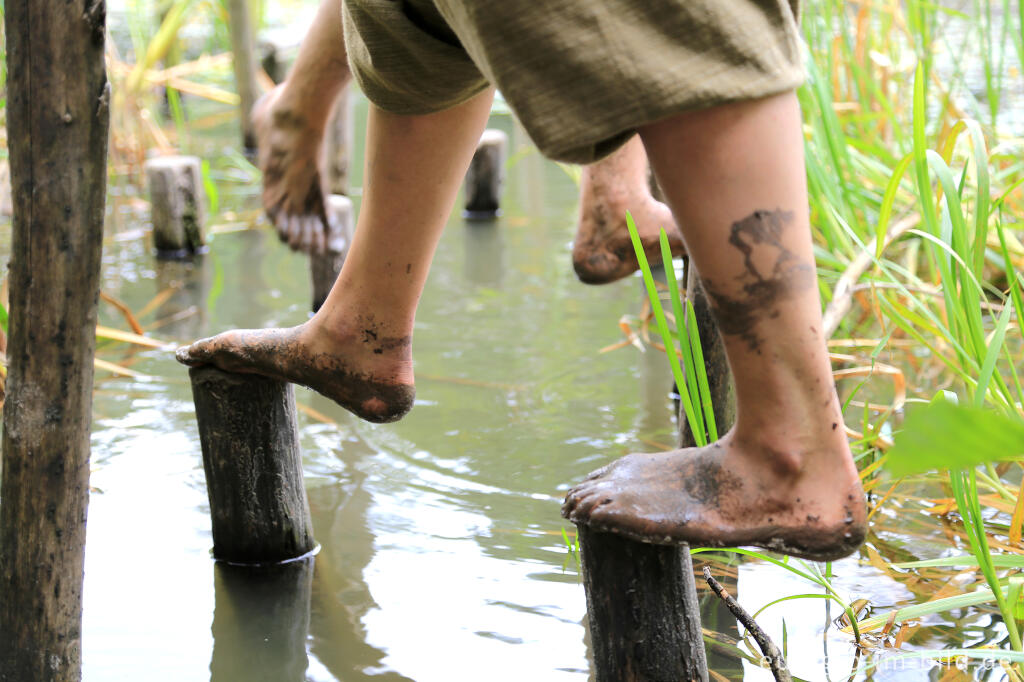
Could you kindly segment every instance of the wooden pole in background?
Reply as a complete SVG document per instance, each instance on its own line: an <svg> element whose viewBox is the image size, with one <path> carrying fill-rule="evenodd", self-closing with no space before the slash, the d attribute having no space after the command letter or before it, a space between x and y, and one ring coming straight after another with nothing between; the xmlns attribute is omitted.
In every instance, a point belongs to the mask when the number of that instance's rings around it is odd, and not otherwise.
<svg viewBox="0 0 1024 682"><path fill-rule="evenodd" d="M81 617L84 551L88 497L93 368L105 197L110 91L104 66L105 0L7 0L5 10L9 78L7 107L14 208L10 289L7 395L4 410L2 486L0 490L0 680L7 682L69 682L81 679Z"/></svg>
<svg viewBox="0 0 1024 682"><path fill-rule="evenodd" d="M231 38L234 70L237 90L240 98L240 120L244 150L251 152L257 149L257 144L254 127L250 117L256 98L257 89L256 74L257 64L254 41L254 34L249 5L249 0L228 0L229 26Z"/></svg>

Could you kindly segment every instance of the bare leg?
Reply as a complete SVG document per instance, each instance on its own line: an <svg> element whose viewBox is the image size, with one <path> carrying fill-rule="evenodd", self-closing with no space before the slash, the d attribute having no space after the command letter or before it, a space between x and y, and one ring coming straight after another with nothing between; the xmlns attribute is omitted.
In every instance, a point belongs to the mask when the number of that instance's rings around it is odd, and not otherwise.
<svg viewBox="0 0 1024 682"><path fill-rule="evenodd" d="M414 394L411 345L414 316L436 246L489 114L493 91L489 90L452 109L423 116L396 116L371 106L368 125L363 202L353 243L338 279L320 311L307 323L291 329L232 331L178 350L178 360L190 366L212 364L228 371L257 373L308 386L330 398L364 419L381 422L397 420L411 408Z"/></svg>
<svg viewBox="0 0 1024 682"><path fill-rule="evenodd" d="M866 524L863 494L845 436L822 330L808 218L799 108L793 93L682 114L640 130L652 164L684 233L687 248L711 297L737 385L737 422L732 430L712 446L653 455L631 454L596 472L569 493L562 514L575 521L649 542L687 541L701 546L755 545L817 560L835 559L853 551L863 539Z"/></svg>
<svg viewBox="0 0 1024 682"><path fill-rule="evenodd" d="M615 281L635 272L639 266L625 223L625 215L628 210L636 222L648 259L655 263L662 263L659 241L660 228L666 229L674 256L685 255L682 239L668 206L652 197L647 177L648 169L647 156L639 136L635 136L621 148L605 159L583 167L580 196L580 218L573 248L573 266L580 281L589 284L602 284Z"/></svg>
<svg viewBox="0 0 1024 682"><path fill-rule="evenodd" d="M294 65L287 80L262 97L256 104L252 113L259 146L258 164L263 174L263 206L282 239L295 249L322 250L326 223L322 183L323 171L322 141L325 128L337 95L350 78L341 22L341 0L322 0L313 24L302 43Z"/></svg>

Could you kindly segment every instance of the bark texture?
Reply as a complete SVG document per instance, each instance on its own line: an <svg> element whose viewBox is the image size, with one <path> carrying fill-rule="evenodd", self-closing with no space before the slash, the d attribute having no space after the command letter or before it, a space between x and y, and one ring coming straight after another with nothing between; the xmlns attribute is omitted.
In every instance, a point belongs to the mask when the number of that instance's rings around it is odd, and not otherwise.
<svg viewBox="0 0 1024 682"><path fill-rule="evenodd" d="M660 682L707 681L708 677L695 583L688 547L653 545L633 541L614 534L596 532L583 525L578 527L596 678L597 682Z"/></svg>
<svg viewBox="0 0 1024 682"><path fill-rule="evenodd" d="M215 559L242 564L274 563L296 558L314 550L311 517L304 485L296 422L293 387L289 384L253 374L233 374L211 367L190 368L190 372L210 504Z"/></svg>
<svg viewBox="0 0 1024 682"><path fill-rule="evenodd" d="M471 219L490 219L498 215L504 178L508 144L508 137L502 130L488 129L483 133L466 175L464 183L465 205L464 216Z"/></svg>
<svg viewBox="0 0 1024 682"><path fill-rule="evenodd" d="M253 151L257 148L255 129L250 117L257 95L255 41L250 11L249 0L228 0L229 21L236 86L240 99L240 119L244 150Z"/></svg>
<svg viewBox="0 0 1024 682"><path fill-rule="evenodd" d="M3 469L0 490L0 680L7 682L62 682L81 679L81 603L89 470L89 447L94 353L104 207L110 94L104 66L105 5L103 0L7 0L5 7L9 85L7 106L14 213L11 261L7 399L4 406Z"/></svg>

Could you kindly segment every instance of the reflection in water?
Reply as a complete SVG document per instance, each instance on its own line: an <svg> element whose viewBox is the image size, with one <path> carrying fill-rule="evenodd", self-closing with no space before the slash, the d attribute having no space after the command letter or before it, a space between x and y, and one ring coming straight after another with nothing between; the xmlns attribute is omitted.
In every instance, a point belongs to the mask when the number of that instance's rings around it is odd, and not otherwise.
<svg viewBox="0 0 1024 682"><path fill-rule="evenodd" d="M349 682L367 679L395 682L409 680L396 673L373 674L380 669L384 653L367 643L363 618L368 611L376 606L363 576L364 569L374 555L374 537L367 526L366 516L371 497L364 485L367 475L351 465L346 470L351 473L342 484L317 486L308 491L315 533L322 546L315 577L311 632L312 652L337 680ZM347 447L345 455L348 462L355 463L351 456L366 457L373 455L367 449Z"/></svg>
<svg viewBox="0 0 1024 682"><path fill-rule="evenodd" d="M501 288L505 273L504 254L504 233L507 228L497 220L489 221L467 221L463 229L464 239L464 270L466 280L474 285L498 289Z"/></svg>
<svg viewBox="0 0 1024 682"><path fill-rule="evenodd" d="M308 664L305 642L310 620L310 604L314 557L281 565L261 567L231 565L219 562L214 567L215 608L212 628L214 643L211 665L211 682L303 682Z"/></svg>
<svg viewBox="0 0 1024 682"><path fill-rule="evenodd" d="M207 255L198 255L188 260L159 260L155 262L156 276L155 280L156 288L155 295L170 295L158 307L155 316L157 321L152 325L163 337L187 340L197 338L202 335L204 323L207 317L206 304L211 287L211 257Z"/></svg>

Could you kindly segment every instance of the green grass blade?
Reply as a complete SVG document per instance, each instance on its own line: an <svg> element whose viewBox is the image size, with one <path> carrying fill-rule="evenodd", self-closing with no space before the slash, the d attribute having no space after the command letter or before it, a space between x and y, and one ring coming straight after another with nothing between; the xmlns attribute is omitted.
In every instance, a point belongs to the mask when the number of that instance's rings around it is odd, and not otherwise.
<svg viewBox="0 0 1024 682"><path fill-rule="evenodd" d="M671 251L666 231L661 228L660 235L660 244L667 284L670 294L670 299L676 323L676 334L678 338L679 347L683 358L686 383L685 387L677 386L681 394L685 388L693 408L696 421L689 423L691 431L701 430L705 431L705 422L696 375L704 368L697 369L690 343L685 330L686 321L674 269Z"/></svg>
<svg viewBox="0 0 1024 682"><path fill-rule="evenodd" d="M627 227L635 250L659 332L667 349L673 349L667 353L674 378L680 390L680 397L686 417L691 424L697 424L693 407L688 395L682 388L686 385L680 365L678 356L674 351L674 344L673 337L670 333L650 267L634 221L631 215L627 210L626 217ZM694 429L693 432L698 445L703 446L706 442L699 442L704 439L700 429Z"/></svg>

